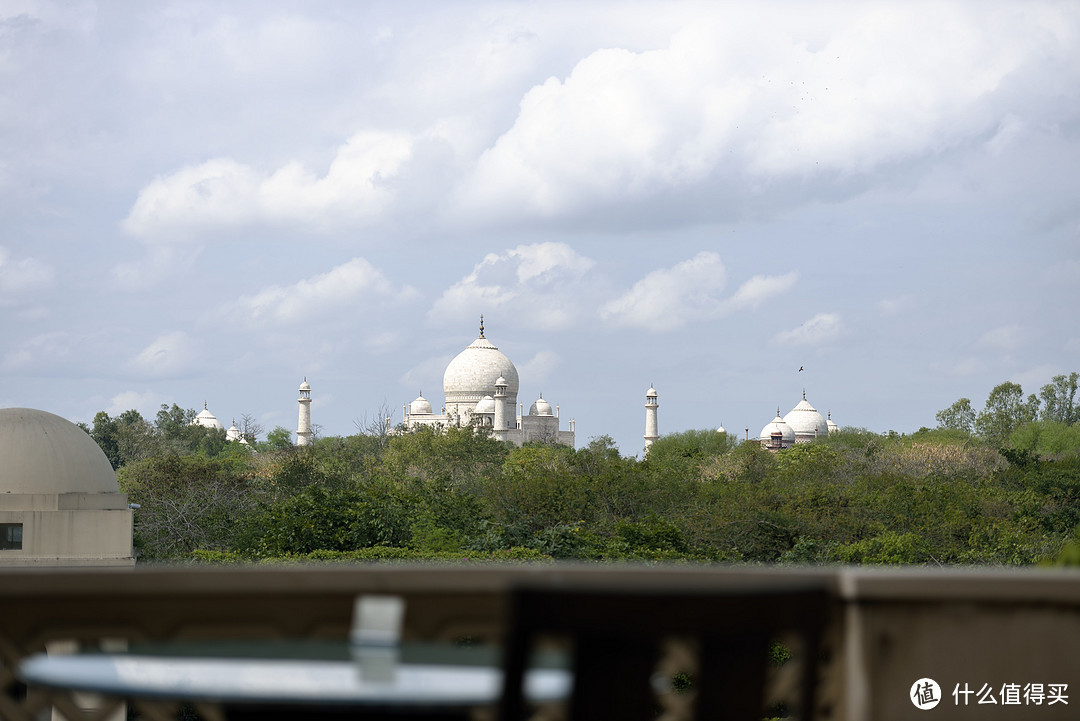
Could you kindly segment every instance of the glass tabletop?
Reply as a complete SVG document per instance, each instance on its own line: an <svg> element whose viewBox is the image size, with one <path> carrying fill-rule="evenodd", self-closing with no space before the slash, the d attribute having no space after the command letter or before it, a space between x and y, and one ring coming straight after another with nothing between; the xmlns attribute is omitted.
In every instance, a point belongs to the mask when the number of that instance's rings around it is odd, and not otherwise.
<svg viewBox="0 0 1080 721"><path fill-rule="evenodd" d="M61 656L36 655L23 660L18 673L26 683L133 698L154 698L227 703L292 703L296 704L459 707L486 705L497 702L503 684L497 648L430 644L403 644L389 675L365 673L347 644L311 642L231 643L134 645L129 652L120 654L92 653ZM525 680L526 697L533 701L559 700L568 697L573 679L567 669L549 667L559 662L549 658L540 662L548 667L530 669Z"/></svg>

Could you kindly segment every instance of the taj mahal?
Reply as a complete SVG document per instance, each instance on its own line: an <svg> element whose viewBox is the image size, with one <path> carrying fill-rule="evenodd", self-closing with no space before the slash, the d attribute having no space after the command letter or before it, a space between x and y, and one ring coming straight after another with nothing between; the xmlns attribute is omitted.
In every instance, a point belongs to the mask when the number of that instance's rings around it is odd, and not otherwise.
<svg viewBox="0 0 1080 721"><path fill-rule="evenodd" d="M559 405L552 407L542 394L530 405L528 413L524 414L524 405L518 403L519 389L519 374L514 364L485 335L483 319L481 315L479 336L447 365L443 378L444 404L437 415L429 400L420 395L410 403L403 406L403 427L406 431L424 427L474 427L487 429L494 438L520 446L529 442L546 442L575 446L575 421L571 419L566 430L561 429Z"/></svg>
<svg viewBox="0 0 1080 721"><path fill-rule="evenodd" d="M449 362L443 376L444 403L437 414L431 402L421 394L402 406L402 423L390 433L408 432L422 428L481 428L495 439L521 446L529 442L555 443L574 447L576 435L575 419L569 419L566 428L562 428L559 405L554 406L540 393L525 412L524 403L519 403L520 378L515 364L485 336L484 320L481 315L478 336ZM804 388L801 400L784 416L777 407L776 417L764 426L755 440L765 449L775 452L828 435L839 430L830 413L824 416L808 402ZM310 446L314 441L311 418L312 390L305 377L299 388L296 446ZM645 398L644 453L659 439L659 393L650 385ZM227 430L205 406L194 419L193 423L226 432L226 440L246 443L235 424ZM727 433L721 425L716 432Z"/></svg>

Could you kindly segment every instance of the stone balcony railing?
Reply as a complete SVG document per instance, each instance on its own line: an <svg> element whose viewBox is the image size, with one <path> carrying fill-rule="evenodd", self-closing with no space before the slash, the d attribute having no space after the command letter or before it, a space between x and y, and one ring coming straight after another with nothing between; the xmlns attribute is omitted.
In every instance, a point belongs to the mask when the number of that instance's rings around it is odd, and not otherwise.
<svg viewBox="0 0 1080 721"><path fill-rule="evenodd" d="M819 673L816 719L886 720L914 718L1049 720L1077 717L1080 706L1080 573L1052 570L923 570L738 568L705 566L553 565L444 567L438 565L290 567L148 567L95 570L18 569L0 571L0 720L17 721L55 717L72 719L115 717L120 701L97 700L90 704L79 694L22 686L13 674L21 658L50 649L120 648L137 642L236 639L346 639L351 624L355 597L365 594L393 594L406 601L403 641L460 641L501 643L509 591L518 586L694 591L807 580L825 584L833 601ZM913 683L924 677L940 683L942 700L936 709L922 712L909 700ZM135 701L134 715L151 719L176 718L176 703ZM197 712L209 721L222 717L219 708L198 705ZM678 704L672 705L665 718L680 718ZM783 694L783 671L772 682Z"/></svg>

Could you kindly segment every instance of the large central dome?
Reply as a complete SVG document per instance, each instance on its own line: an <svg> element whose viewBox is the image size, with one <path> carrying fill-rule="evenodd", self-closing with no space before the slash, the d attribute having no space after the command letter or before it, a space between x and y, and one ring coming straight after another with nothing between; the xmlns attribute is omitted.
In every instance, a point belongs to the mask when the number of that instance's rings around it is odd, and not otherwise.
<svg viewBox="0 0 1080 721"><path fill-rule="evenodd" d="M500 352L497 347L485 338L481 329L481 335L453 359L445 370L443 383L447 412L464 412L466 405L470 410L486 396L494 396L496 391L495 385L500 376L505 378L507 402L512 409L516 406L519 382L517 369L507 356Z"/></svg>
<svg viewBox="0 0 1080 721"><path fill-rule="evenodd" d="M783 419L794 431L797 437L801 440L814 438L828 435L828 428L826 419L806 400L804 391L803 398Z"/></svg>

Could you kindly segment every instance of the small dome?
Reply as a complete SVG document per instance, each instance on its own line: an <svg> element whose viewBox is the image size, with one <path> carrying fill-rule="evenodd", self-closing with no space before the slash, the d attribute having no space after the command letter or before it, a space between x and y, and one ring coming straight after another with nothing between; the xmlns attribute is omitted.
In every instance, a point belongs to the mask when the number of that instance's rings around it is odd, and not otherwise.
<svg viewBox="0 0 1080 721"><path fill-rule="evenodd" d="M475 405L474 414L494 414L495 410L495 402L492 396L488 395Z"/></svg>
<svg viewBox="0 0 1080 721"><path fill-rule="evenodd" d="M204 402L204 409L198 413L192 423L192 425L199 425L208 428L219 430L224 430L223 424L206 408L206 404Z"/></svg>
<svg viewBox="0 0 1080 721"><path fill-rule="evenodd" d="M811 437L818 435L825 435L828 431L826 420L805 398L805 392L803 398L783 419L794 431L798 436Z"/></svg>
<svg viewBox="0 0 1080 721"><path fill-rule="evenodd" d="M726 434L726 430L723 426L722 423L716 430L717 433L721 433Z"/></svg>
<svg viewBox="0 0 1080 721"><path fill-rule="evenodd" d="M543 399L542 395L530 406L529 415L532 416L552 416L553 414L552 408L548 402Z"/></svg>
<svg viewBox="0 0 1080 721"><path fill-rule="evenodd" d="M299 387L300 392L301 391L310 391L311 389L310 385L308 383L305 378L304 380Z"/></svg>
<svg viewBox="0 0 1080 721"><path fill-rule="evenodd" d="M776 417L762 429L760 436L760 440L770 440L774 432L780 432L784 442L794 443L795 439L795 431L780 416L778 412Z"/></svg>
<svg viewBox="0 0 1080 721"><path fill-rule="evenodd" d="M831 418L831 412L830 410L826 419L826 423L829 433L839 432L839 426Z"/></svg>
<svg viewBox="0 0 1080 721"><path fill-rule="evenodd" d="M655 388L650 386L646 393L646 398L655 398L659 396Z"/></svg>
<svg viewBox="0 0 1080 721"><path fill-rule="evenodd" d="M410 415L419 415L432 414L433 410L430 402L421 395L410 403Z"/></svg>
<svg viewBox="0 0 1080 721"><path fill-rule="evenodd" d="M234 420L232 425L226 432L226 441L236 441L241 440L242 436L240 430L236 426Z"/></svg>
<svg viewBox="0 0 1080 721"><path fill-rule="evenodd" d="M0 493L36 494L85 493L118 493L118 486L115 474L105 454L88 434L76 425L59 416L44 411L22 408L0 409L0 458L4 459L0 467Z"/></svg>

